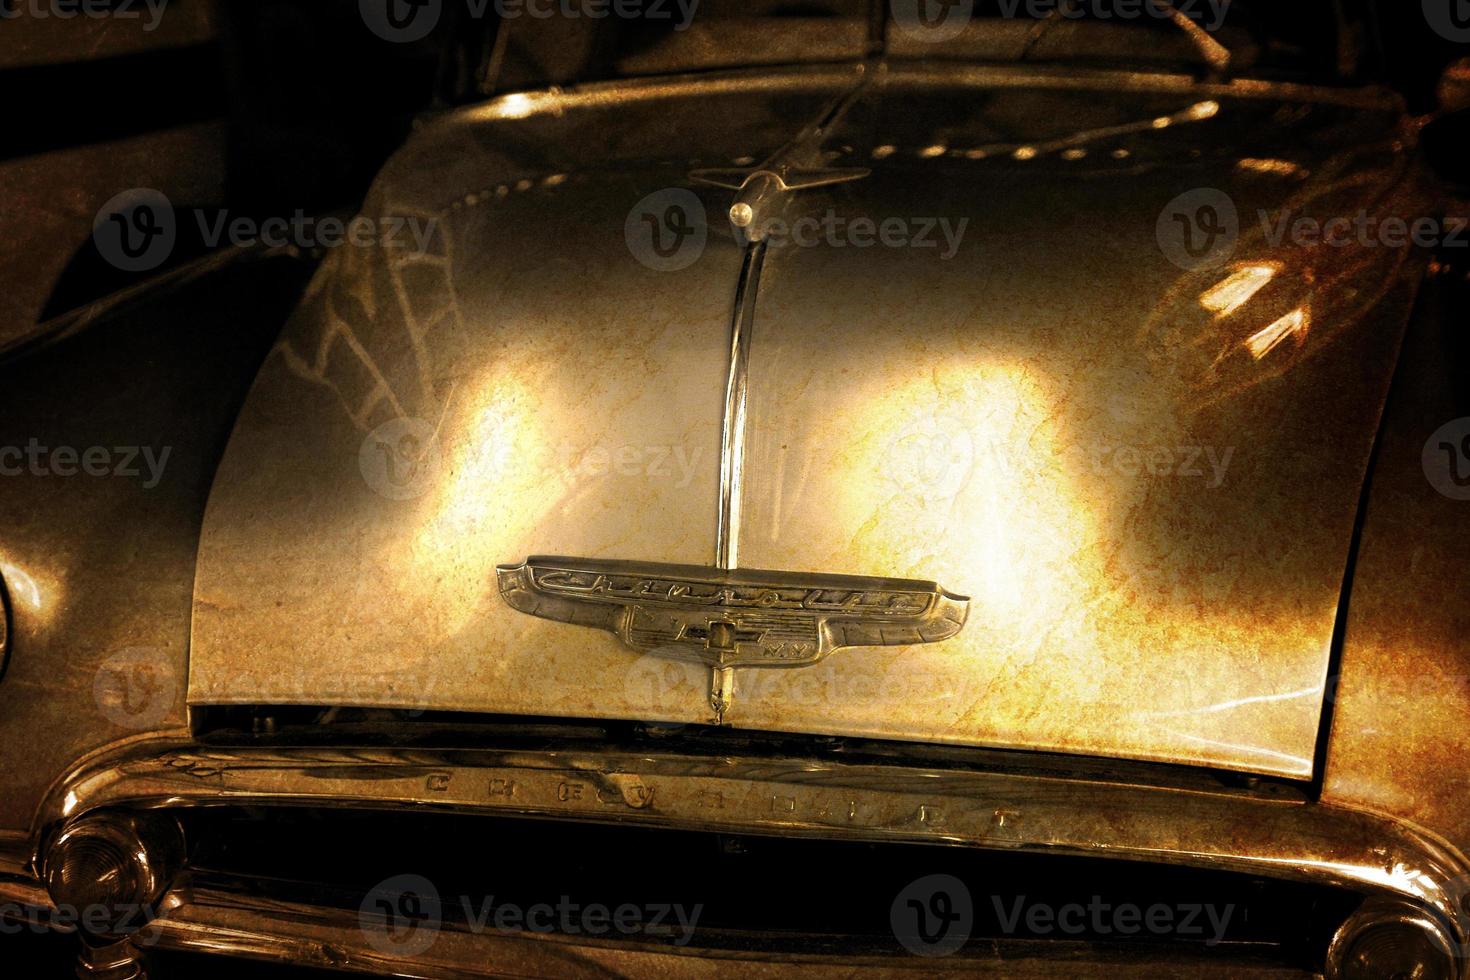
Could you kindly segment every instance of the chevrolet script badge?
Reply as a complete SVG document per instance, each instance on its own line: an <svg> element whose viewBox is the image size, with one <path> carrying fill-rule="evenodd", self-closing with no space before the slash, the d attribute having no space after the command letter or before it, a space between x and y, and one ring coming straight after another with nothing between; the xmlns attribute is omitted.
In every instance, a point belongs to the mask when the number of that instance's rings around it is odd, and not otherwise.
<svg viewBox="0 0 1470 980"><path fill-rule="evenodd" d="M950 594L932 582L878 578L684 566L558 557L533 557L518 565L501 565L497 570L500 594L515 610L545 619L609 631L634 651L706 664L719 675L736 668L800 667L815 664L832 652L846 647L911 645L942 641L960 632L968 612L968 599ZM716 691L712 696L718 716L729 702Z"/></svg>

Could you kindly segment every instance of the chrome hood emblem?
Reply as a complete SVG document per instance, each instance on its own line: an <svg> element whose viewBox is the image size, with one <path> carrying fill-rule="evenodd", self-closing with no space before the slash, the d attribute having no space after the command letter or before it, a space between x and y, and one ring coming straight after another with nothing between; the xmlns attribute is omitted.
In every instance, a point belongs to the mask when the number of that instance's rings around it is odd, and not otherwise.
<svg viewBox="0 0 1470 980"><path fill-rule="evenodd" d="M832 652L849 647L912 645L942 641L957 634L965 624L969 599L948 593L933 582L867 577L811 574L555 557L533 557L520 564L497 567L500 594L512 608L535 617L610 631L634 651L705 664L716 673L712 702L718 717L728 708L730 691L720 691L720 677L735 668L801 667L815 664Z"/></svg>

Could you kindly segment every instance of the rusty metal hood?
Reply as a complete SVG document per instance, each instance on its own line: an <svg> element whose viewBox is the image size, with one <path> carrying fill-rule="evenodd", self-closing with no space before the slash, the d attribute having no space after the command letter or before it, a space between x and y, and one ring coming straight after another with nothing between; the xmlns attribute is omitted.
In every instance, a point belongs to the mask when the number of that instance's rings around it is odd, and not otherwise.
<svg viewBox="0 0 1470 980"><path fill-rule="evenodd" d="M672 655L617 616L543 605L529 557L548 555L559 583L639 590L755 589L779 606L782 588L849 589L852 596L932 595L947 612L898 635L859 608L842 647L768 669L742 661L724 723L738 727L1068 751L1305 776L1312 770L1336 615L1363 476L1417 274L1405 249L1358 241L1315 249L1272 238L1281 217L1410 213L1411 184L1392 106L1353 106L1300 91L1204 91L1183 81L890 71L823 140L823 164L871 174L791 194L766 242L747 335L735 579L713 572L728 466L732 328L747 237L726 220L733 192L688 181L689 170L753 168L855 83L854 71L832 70L508 97L427 125L384 170L363 213L433 227L425 248L347 246L334 252L258 377L215 483L200 549L190 679L190 702L361 706L710 723L708 664Z"/></svg>

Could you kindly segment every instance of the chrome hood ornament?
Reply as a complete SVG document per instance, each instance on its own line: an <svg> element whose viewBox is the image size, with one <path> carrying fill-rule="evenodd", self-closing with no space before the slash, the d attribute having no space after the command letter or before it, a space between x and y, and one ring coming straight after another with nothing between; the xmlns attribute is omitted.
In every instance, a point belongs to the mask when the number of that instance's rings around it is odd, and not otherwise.
<svg viewBox="0 0 1470 980"><path fill-rule="evenodd" d="M705 664L711 669L709 702L719 725L733 700L736 668L806 667L845 647L912 645L941 641L957 634L965 623L969 599L948 593L932 582L740 569L737 564L749 354L756 298L766 249L766 223L795 191L861 180L872 172L866 168L825 167L824 141L871 85L871 69L866 67L859 81L764 162L749 168L692 170L690 181L737 191L728 217L747 237L731 322L729 369L723 425L719 514L714 567L641 563L580 558L529 557L523 564L497 566L500 594L513 609L542 618L609 631L637 652Z"/></svg>
<svg viewBox="0 0 1470 980"><path fill-rule="evenodd" d="M711 702L720 721L732 695L725 681L735 668L801 667L816 664L832 652L849 647L907 646L941 641L957 634L965 624L969 599L951 594L932 582L855 576L825 575L559 557L533 557L520 564L497 566L500 594L512 608L535 617L612 632L633 651L708 665L714 673Z"/></svg>
<svg viewBox="0 0 1470 980"><path fill-rule="evenodd" d="M689 173L692 182L738 191L728 213L732 224L746 233L752 243L765 238L765 219L779 208L792 192L861 180L871 174L868 168L824 167L823 144L829 134L868 89L869 74L848 93L830 104L824 112L793 139L763 162L753 167L724 169L698 169Z"/></svg>

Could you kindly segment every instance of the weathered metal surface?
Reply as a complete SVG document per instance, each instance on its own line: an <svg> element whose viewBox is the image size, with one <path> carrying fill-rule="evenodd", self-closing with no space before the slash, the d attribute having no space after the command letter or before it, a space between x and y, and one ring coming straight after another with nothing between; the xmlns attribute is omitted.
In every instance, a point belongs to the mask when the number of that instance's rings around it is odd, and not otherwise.
<svg viewBox="0 0 1470 980"><path fill-rule="evenodd" d="M263 250L240 250L181 269L155 283L58 319L0 362L0 566L10 604L10 658L0 695L0 828L25 828L48 785L86 753L125 737L184 729L187 640L198 531L213 472L254 370L306 278L310 266Z"/></svg>
<svg viewBox="0 0 1470 980"><path fill-rule="evenodd" d="M1311 772L1332 631L1361 479L1417 275L1400 248L1313 250L1271 241L1269 215L1400 214L1414 193L1394 114L1294 90L1282 106L1263 88L1130 83L1105 91L1088 75L1025 89L984 76L892 71L850 109L828 143L832 165L872 167L867 179L800 192L785 218L927 228L932 246L892 247L771 236L750 342L739 559L744 568L933 580L974 599L975 625L942 643L737 680L729 725L1074 751L1305 776ZM669 211L659 189L683 188L688 170L766 158L853 82L849 71L508 97L429 126L383 173L368 212L433 217L439 229L429 254L410 260L381 248L335 257L259 377L217 480L202 538L189 695L194 702L375 705L708 722L708 688L700 667L632 656L609 634L521 616L498 599L494 566L541 553L678 564L708 564L717 536L731 311L743 240L726 225L730 191L706 190ZM1182 271L1161 246L1158 219L1176 195L1210 186L1229 192L1243 226L1230 263L1211 271ZM697 208L708 214L703 251L679 269L634 244L644 218L668 231Z"/></svg>
<svg viewBox="0 0 1470 980"><path fill-rule="evenodd" d="M1470 531L1470 362L1465 356L1464 271L1436 282L1405 343L1401 366L1378 449L1344 629L1341 661L1333 679L1333 717L1326 757L1324 799L1399 816L1466 847L1470 842L1470 813L1464 804L1470 783L1470 566L1465 557Z"/></svg>

